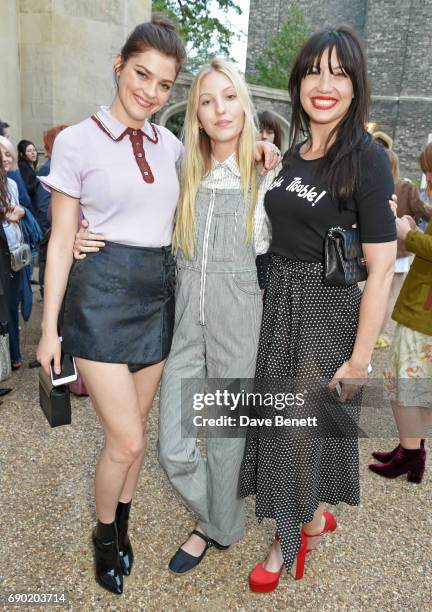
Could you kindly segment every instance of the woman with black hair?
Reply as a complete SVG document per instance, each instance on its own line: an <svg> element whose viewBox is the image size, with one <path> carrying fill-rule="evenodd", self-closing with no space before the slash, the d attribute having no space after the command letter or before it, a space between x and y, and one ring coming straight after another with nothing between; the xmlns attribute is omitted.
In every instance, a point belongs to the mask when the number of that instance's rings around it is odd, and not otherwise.
<svg viewBox="0 0 432 612"><path fill-rule="evenodd" d="M22 140L17 144L18 156L18 166L32 202L33 211L35 212L35 208L34 204L35 202L38 183L36 172L38 163L38 154L35 146L30 140Z"/></svg>
<svg viewBox="0 0 432 612"><path fill-rule="evenodd" d="M368 366L384 315L396 256L395 220L388 202L394 188L388 160L382 148L373 143L365 128L368 114L369 96L365 56L360 42L353 31L344 27L314 34L303 46L294 64L289 83L289 91L292 102L291 147L284 157L282 169L265 196L265 208L271 225L270 270L257 358L256 384L284 392L293 390L298 404L275 411L279 417L300 417L298 421L283 420L283 426L276 426L276 415L271 428L249 429L240 482L241 496L256 494L256 514L259 520L270 517L276 521L277 531L268 558L251 572L249 581L252 591L266 592L276 588L283 568L292 569L297 580L302 577L307 552L313 549L323 533L336 530L336 519L328 512L324 512L324 503L358 505L360 500L357 430L361 398L360 382L367 377ZM368 273L363 295L357 284L330 287L325 281L323 264L325 238L330 228L358 226Z"/></svg>
<svg viewBox="0 0 432 612"><path fill-rule="evenodd" d="M267 141L272 143L280 149L282 145L282 131L281 126L278 120L274 114L269 111L265 111L258 114L260 137L262 141Z"/></svg>

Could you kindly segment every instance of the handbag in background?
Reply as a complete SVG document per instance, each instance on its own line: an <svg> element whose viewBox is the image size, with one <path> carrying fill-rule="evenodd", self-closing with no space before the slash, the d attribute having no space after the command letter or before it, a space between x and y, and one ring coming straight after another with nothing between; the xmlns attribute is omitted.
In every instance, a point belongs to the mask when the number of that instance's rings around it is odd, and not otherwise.
<svg viewBox="0 0 432 612"><path fill-rule="evenodd" d="M67 385L53 387L50 375L40 368L39 373L39 399L40 405L51 427L55 427L63 425L71 424L71 412L70 393Z"/></svg>
<svg viewBox="0 0 432 612"><path fill-rule="evenodd" d="M10 255L11 259L11 270L16 273L26 266L30 264L32 259L30 246L26 243L25 244L23 233L20 224L17 222L10 222L10 231L15 232L15 238L14 243L18 246L12 246L9 244Z"/></svg>
<svg viewBox="0 0 432 612"><path fill-rule="evenodd" d="M352 228L346 229L339 227L335 227L329 229L325 238L324 253L324 284L331 286L346 286L355 284L366 280L368 275L365 258L364 257L358 228Z"/></svg>

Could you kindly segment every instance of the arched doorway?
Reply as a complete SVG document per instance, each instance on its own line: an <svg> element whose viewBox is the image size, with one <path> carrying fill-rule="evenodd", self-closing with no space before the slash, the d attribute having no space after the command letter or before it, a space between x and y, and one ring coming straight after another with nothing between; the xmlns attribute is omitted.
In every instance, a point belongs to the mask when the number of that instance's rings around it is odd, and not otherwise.
<svg viewBox="0 0 432 612"><path fill-rule="evenodd" d="M176 103L170 106L164 110L159 119L158 123L166 127L175 134L176 138L181 138L181 134L183 127L187 103L186 101L181 101L183 102Z"/></svg>

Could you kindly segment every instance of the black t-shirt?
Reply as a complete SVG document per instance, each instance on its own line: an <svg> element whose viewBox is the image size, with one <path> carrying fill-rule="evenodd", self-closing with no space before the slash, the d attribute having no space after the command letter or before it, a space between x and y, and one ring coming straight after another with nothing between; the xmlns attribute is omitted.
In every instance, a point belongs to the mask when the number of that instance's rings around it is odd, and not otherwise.
<svg viewBox="0 0 432 612"><path fill-rule="evenodd" d="M370 142L360 154L360 165L361 169L358 187L344 209L331 196L327 185L317 172L320 160L303 160L298 152L290 162L288 167L283 168L270 187L265 196L265 207L272 229L271 251L291 259L312 262L323 262L325 236L330 227L340 226L348 229L356 223L360 231L362 243L378 243L396 240L395 220L388 201L394 191L394 185L388 158L380 145Z"/></svg>

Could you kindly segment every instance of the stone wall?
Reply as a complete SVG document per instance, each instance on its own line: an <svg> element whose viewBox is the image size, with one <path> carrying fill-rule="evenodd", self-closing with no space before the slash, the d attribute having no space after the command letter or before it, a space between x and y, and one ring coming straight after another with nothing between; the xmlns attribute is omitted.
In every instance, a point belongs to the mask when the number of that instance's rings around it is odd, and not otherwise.
<svg viewBox="0 0 432 612"><path fill-rule="evenodd" d="M292 2L288 0L250 0L250 9L247 60L246 71L253 74L256 60L261 51L268 46L269 40L277 34L286 17L288 7ZM343 24L349 25L358 31L363 33L367 10L367 0L318 0L298 0L297 4L301 7L312 32L323 28Z"/></svg>
<svg viewBox="0 0 432 612"><path fill-rule="evenodd" d="M354 28L365 39L373 98L370 119L394 139L394 148L400 157L402 174L418 179L420 175L417 160L420 150L425 146L432 131L432 97L430 93L430 76L432 72L432 39L430 28L432 9L432 0L325 0L298 0L313 31L322 27L330 27L344 23ZM249 30L247 71L253 72L257 56L268 43L269 39L277 33L286 13L287 0L251 0Z"/></svg>
<svg viewBox="0 0 432 612"><path fill-rule="evenodd" d="M6 11L9 21L13 22L13 6L18 25L14 30L19 32L19 36L8 35L8 59L19 55L19 65L11 66L11 84L15 75L21 76L18 91L10 94L0 94L0 116L14 124L14 139L18 140L22 136L34 141L38 147L42 148L42 132L49 127L61 123L72 124L89 115L99 104L111 102L114 92L112 65L115 57L126 37L136 24L150 19L151 0L136 0L125 2L121 0L27 0L9 1L1 3L0 26L3 30L3 16ZM21 110L22 125L20 130L19 121L12 116L19 115Z"/></svg>
<svg viewBox="0 0 432 612"><path fill-rule="evenodd" d="M19 68L18 41L18 25L19 13L17 0L8 0L0 3L0 56L2 59L2 76L0 90L0 118L11 125L13 137L21 135L21 98Z"/></svg>

